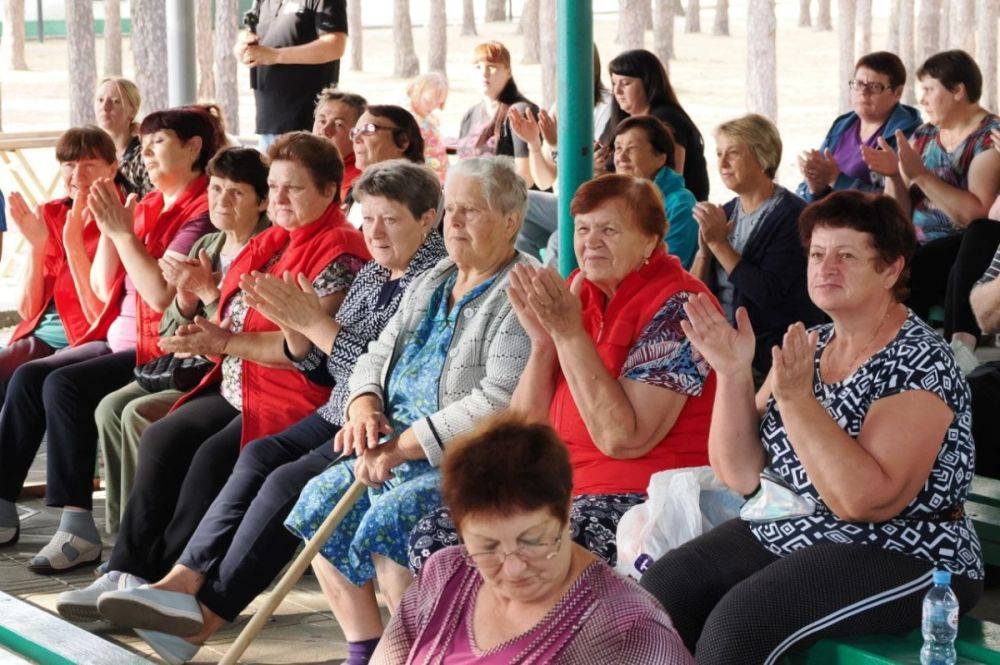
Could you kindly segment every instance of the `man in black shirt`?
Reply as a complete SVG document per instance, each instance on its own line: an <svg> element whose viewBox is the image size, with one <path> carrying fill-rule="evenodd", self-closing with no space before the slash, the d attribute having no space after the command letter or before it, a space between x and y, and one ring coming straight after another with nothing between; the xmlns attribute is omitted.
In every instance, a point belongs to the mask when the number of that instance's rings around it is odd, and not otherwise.
<svg viewBox="0 0 1000 665"><path fill-rule="evenodd" d="M255 90L256 110L256 132L261 135L261 148L265 149L277 135L291 131L312 129L315 98L324 87L337 84L339 77L339 60L345 51L347 36L346 0L260 0L253 5L258 21L255 32L242 31L234 50L237 57L251 69L251 87Z"/></svg>

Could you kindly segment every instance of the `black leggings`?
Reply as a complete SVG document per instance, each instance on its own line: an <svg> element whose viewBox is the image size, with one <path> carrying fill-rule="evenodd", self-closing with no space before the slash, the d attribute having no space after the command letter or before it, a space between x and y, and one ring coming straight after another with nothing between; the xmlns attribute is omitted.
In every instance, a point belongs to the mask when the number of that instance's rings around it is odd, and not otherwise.
<svg viewBox="0 0 1000 665"><path fill-rule="evenodd" d="M773 665L783 653L828 637L907 632L920 626L922 600L931 584L932 563L872 546L834 543L808 546L781 558L761 546L744 521L731 520L667 554L645 572L641 584L661 601L686 645L700 665L743 663ZM971 609L982 594L983 582L956 576L951 579L963 613Z"/></svg>
<svg viewBox="0 0 1000 665"><path fill-rule="evenodd" d="M931 241L918 248L911 263L910 289L911 293L908 304L918 316L926 320L932 307L943 303L945 311L944 332L946 340L955 332L972 334L977 337L982 334L968 300L972 289L989 266L1000 242L1000 222L987 219L982 219L973 222L960 234Z"/></svg>
<svg viewBox="0 0 1000 665"><path fill-rule="evenodd" d="M227 480L239 455L243 416L215 390L194 398L146 429L140 441L134 484L122 517L120 531L109 562L109 569L130 573L151 581L159 580L170 570L205 513Z"/></svg>

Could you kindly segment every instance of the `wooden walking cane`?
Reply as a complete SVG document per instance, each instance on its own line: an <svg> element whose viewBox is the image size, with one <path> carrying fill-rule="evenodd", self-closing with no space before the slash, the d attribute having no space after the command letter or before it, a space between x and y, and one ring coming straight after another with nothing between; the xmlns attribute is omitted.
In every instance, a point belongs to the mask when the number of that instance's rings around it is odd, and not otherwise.
<svg viewBox="0 0 1000 665"><path fill-rule="evenodd" d="M220 665L235 665L288 593L297 582L322 546L367 488L361 481L355 480L333 509L270 594L265 603L256 613L220 661Z"/></svg>

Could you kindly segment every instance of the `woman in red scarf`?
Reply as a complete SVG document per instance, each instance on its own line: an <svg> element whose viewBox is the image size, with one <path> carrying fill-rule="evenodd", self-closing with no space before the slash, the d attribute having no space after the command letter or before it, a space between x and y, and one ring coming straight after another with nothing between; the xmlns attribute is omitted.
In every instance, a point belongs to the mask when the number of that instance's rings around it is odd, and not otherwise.
<svg viewBox="0 0 1000 665"><path fill-rule="evenodd" d="M160 316L174 296L173 289L164 279L156 261L168 252L184 257L197 238L212 229L207 210L205 165L224 141L220 123L202 107L186 107L149 114L140 126L144 162L156 189L137 203L132 196L124 205L111 179L97 180L91 187L87 201L100 233L89 279L101 308L87 331L75 341L72 349L23 365L14 375L0 417L0 491L0 510L8 509L0 542L15 543L19 530L14 504L44 433L47 437L47 505L65 508L56 535L28 565L39 573L59 572L99 561L101 551L100 537L90 511L97 436L93 412L102 397L131 381L134 367L160 354L156 346Z"/></svg>
<svg viewBox="0 0 1000 665"><path fill-rule="evenodd" d="M339 208L339 192L344 166L335 147L328 141L303 131L281 135L269 148L269 215L273 226L254 238L234 261L223 282L215 322L202 319L160 343L164 350L222 358L200 385L182 398L171 414L146 429L140 442L134 486L126 505L118 538L109 561L109 570L157 581L170 570L206 511L227 480L244 444L279 431L307 416L326 401L331 389L312 383L290 363L285 353L283 331L248 304L238 282L245 273L258 272L281 276L304 275L327 315L334 315L357 272L370 257L361 233L348 224Z"/></svg>

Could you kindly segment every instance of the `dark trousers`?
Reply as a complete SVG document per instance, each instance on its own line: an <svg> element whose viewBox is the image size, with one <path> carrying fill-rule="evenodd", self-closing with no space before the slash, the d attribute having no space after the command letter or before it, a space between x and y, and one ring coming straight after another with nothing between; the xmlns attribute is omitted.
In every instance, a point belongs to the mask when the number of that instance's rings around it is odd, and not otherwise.
<svg viewBox="0 0 1000 665"><path fill-rule="evenodd" d="M976 474L1000 480L1000 361L994 361L980 365L967 376L972 396L972 433L976 448Z"/></svg>
<svg viewBox="0 0 1000 665"><path fill-rule="evenodd" d="M48 433L47 482L47 504L53 506L71 505L90 510L92 503L91 495L96 456L96 427L93 414L98 402L106 395L130 380L135 359L134 350L111 354L105 342L94 342L62 350L47 357L27 362L15 371L10 381L0 418L0 498L16 501L44 434Z"/></svg>
<svg viewBox="0 0 1000 665"><path fill-rule="evenodd" d="M804 547L787 556L779 558L760 545L745 522L737 519L723 524L665 555L644 573L641 584L660 600L685 644L700 665L730 664L735 662L771 665L789 650L806 646L824 638L866 634L907 632L920 626L922 599L932 584L933 563L873 546L829 543ZM951 582L963 613L971 609L982 594L983 582L957 576ZM851 605L853 612L836 613Z"/></svg>
<svg viewBox="0 0 1000 665"><path fill-rule="evenodd" d="M974 285L983 275L990 264L1000 242L1000 222L987 219L973 221L961 234L931 241L918 248L911 263L910 289L911 294L907 303L917 315L926 320L932 307L943 304L945 310L944 333L947 340L956 332L967 333L978 337L981 332L970 305L969 296Z"/></svg>
<svg viewBox="0 0 1000 665"><path fill-rule="evenodd" d="M151 581L160 579L169 571L203 516L228 478L239 455L243 416L215 390L192 399L167 416L148 427L141 437L134 483L123 514L119 534L109 562L109 569L131 573Z"/></svg>
<svg viewBox="0 0 1000 665"><path fill-rule="evenodd" d="M198 595L200 601L221 617L231 621L259 594L264 591L292 557L300 540L284 527L284 521L306 483L330 465L335 458L331 440L338 429L314 413L280 433L251 442L244 449L229 479L196 529L179 561L182 565L205 574L205 581Z"/></svg>
<svg viewBox="0 0 1000 665"><path fill-rule="evenodd" d="M29 335L8 345L0 350L0 401L5 399L8 384L16 370L22 365L29 361L47 357L56 352L53 348L33 335Z"/></svg>

